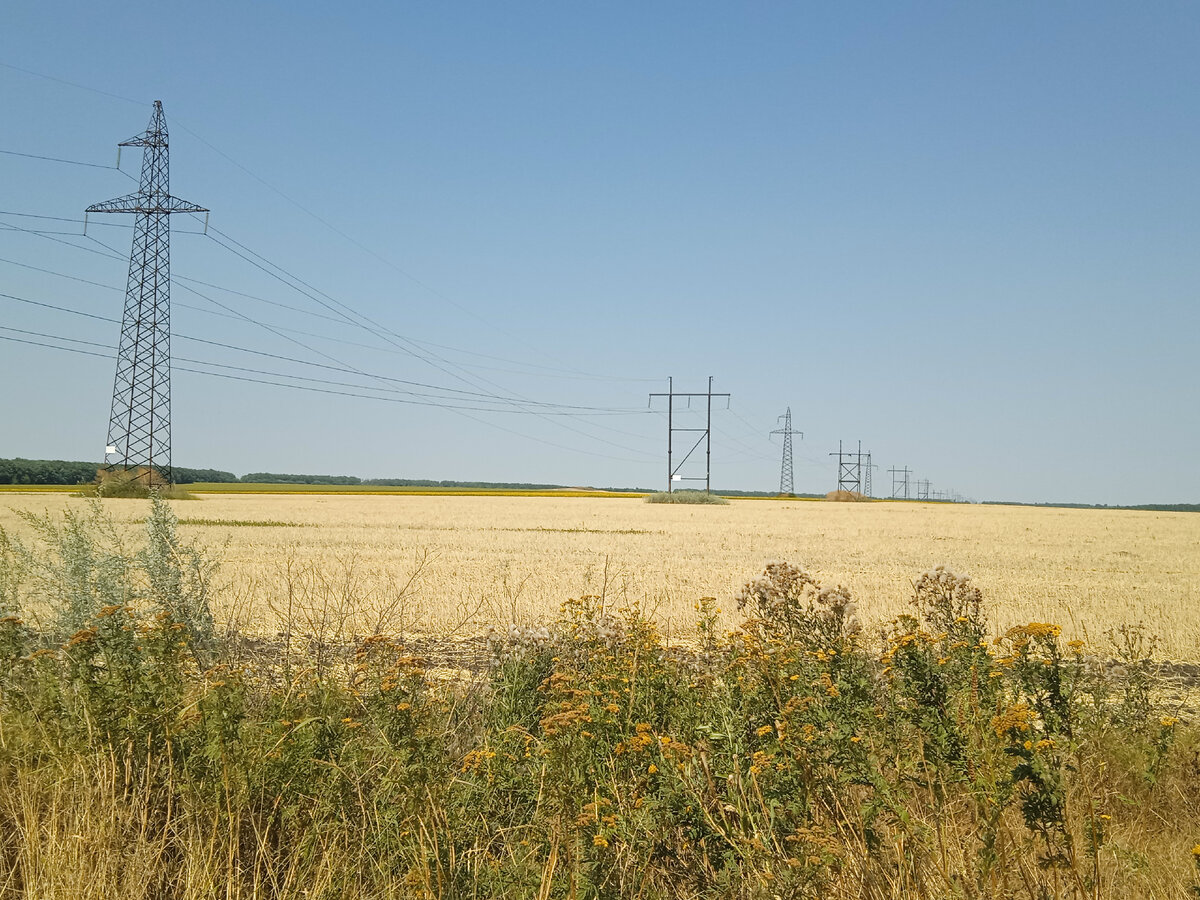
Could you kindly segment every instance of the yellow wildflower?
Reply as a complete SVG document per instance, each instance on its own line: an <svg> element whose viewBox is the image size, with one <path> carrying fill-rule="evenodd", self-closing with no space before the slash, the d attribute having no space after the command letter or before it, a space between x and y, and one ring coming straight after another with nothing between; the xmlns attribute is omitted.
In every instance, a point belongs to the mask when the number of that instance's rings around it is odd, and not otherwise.
<svg viewBox="0 0 1200 900"><path fill-rule="evenodd" d="M1026 704L1020 703L1011 707L1003 714L992 719L991 724L998 737L1005 737L1008 733L1017 731L1026 732L1031 730L1033 719L1033 713Z"/></svg>

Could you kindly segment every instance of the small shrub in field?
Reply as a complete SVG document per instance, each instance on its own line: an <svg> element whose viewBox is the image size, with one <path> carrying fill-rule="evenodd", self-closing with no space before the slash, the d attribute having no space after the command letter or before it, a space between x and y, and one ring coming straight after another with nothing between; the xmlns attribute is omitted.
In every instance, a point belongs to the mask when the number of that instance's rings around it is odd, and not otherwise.
<svg viewBox="0 0 1200 900"><path fill-rule="evenodd" d="M163 497L156 495L151 498L151 512L146 521L147 545L135 558L146 578L147 598L155 607L186 628L193 648L204 651L212 650L214 642L214 623L210 603L211 583L219 565L207 551L195 544L184 542L177 534L178 519Z"/></svg>
<svg viewBox="0 0 1200 900"><path fill-rule="evenodd" d="M146 545L137 552L127 546L99 500L92 500L83 514L67 509L59 522L47 514L23 516L35 532L36 543L30 547L0 533L0 609L23 604L48 635L60 641L79 631L103 609L147 607L153 613L163 612L187 631L191 647L199 652L212 647L214 636L209 594L217 563L206 550L178 538L176 518L169 505L156 494L146 524Z"/></svg>
<svg viewBox="0 0 1200 900"><path fill-rule="evenodd" d="M725 497L705 491L695 490L678 490L669 492L658 492L647 495L645 499L646 503L706 504L727 505L729 501Z"/></svg>
<svg viewBox="0 0 1200 900"><path fill-rule="evenodd" d="M133 574L133 552L126 547L113 522L98 501L92 501L82 513L67 508L58 522L49 515L22 514L34 533L36 543L31 546L11 538L3 561L6 572L0 579L12 586L12 595L36 625L48 635L60 641L80 630L101 608L125 606L137 599L138 591Z"/></svg>
<svg viewBox="0 0 1200 900"><path fill-rule="evenodd" d="M180 500L195 499L194 495L177 485L166 483L156 471L148 470L145 466L134 469L100 469L94 482L81 486L80 496L100 498L123 499L148 499L155 496L165 499Z"/></svg>
<svg viewBox="0 0 1200 900"><path fill-rule="evenodd" d="M857 615L857 605L843 587L823 588L807 573L787 562L769 562L759 578L746 584L736 598L738 609L749 614L752 625L770 635L811 648L825 648L836 645L861 628Z"/></svg>

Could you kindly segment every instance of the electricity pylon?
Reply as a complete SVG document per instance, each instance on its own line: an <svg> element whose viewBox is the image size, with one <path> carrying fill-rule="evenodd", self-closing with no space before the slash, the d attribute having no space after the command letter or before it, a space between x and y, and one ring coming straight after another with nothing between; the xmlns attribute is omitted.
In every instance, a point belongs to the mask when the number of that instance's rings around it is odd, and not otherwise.
<svg viewBox="0 0 1200 900"><path fill-rule="evenodd" d="M837 452L828 455L838 457L838 492L861 493L861 460L862 456L861 447L861 441L858 442L858 454L848 451L844 451L842 441L839 439L839 448Z"/></svg>
<svg viewBox="0 0 1200 900"><path fill-rule="evenodd" d="M900 499L900 489L902 486L903 494L902 498L906 500L910 499L909 486L909 477L911 473L910 468L906 466L902 469L894 467L888 470L892 477L892 486L891 499Z"/></svg>
<svg viewBox="0 0 1200 900"><path fill-rule="evenodd" d="M168 133L161 102L156 100L147 131L118 145L144 148L138 192L87 207L86 213L132 213L136 216L104 462L108 470L133 470L139 480L171 482L169 240L171 214L209 212L205 208L169 195Z"/></svg>
<svg viewBox="0 0 1200 900"><path fill-rule="evenodd" d="M668 469L667 492L672 493L674 481L705 481L705 493L711 492L711 445L712 397L724 397L728 404L730 393L712 393L713 376L709 376L707 391L703 393L695 392L690 393L673 392L673 377L668 378L669 388L667 393L650 393L648 406L656 397L666 397L668 401L667 419L668 425L667 459ZM707 415L705 428L689 428L674 426L675 398L686 398L690 409L691 398L707 398ZM681 476L679 471L702 442L706 444L705 457L706 473L703 479L696 476ZM677 466L673 461L673 435L678 432L693 432L701 435Z"/></svg>
<svg viewBox="0 0 1200 900"><path fill-rule="evenodd" d="M862 484L862 494L868 498L873 497L873 489L872 485L873 471L878 465L872 463L872 456L870 451L862 454L861 449L859 454L860 462L860 476Z"/></svg>
<svg viewBox="0 0 1200 900"><path fill-rule="evenodd" d="M798 433L803 440L803 432L793 432L791 424L791 412L789 406L786 413L778 418L784 420L784 425L782 429L773 430L770 434L783 434L783 448L781 469L780 494L789 495L794 494L793 472L792 435Z"/></svg>

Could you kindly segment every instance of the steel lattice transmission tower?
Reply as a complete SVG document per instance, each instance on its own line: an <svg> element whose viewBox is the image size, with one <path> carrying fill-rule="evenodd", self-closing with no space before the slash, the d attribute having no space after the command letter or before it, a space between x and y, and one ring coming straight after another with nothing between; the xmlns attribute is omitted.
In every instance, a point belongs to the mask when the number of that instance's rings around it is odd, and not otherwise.
<svg viewBox="0 0 1200 900"><path fill-rule="evenodd" d="M859 494L862 488L862 460L861 441L858 442L858 453L843 450L843 443L839 439L839 448L837 452L828 455L838 457L838 491Z"/></svg>
<svg viewBox="0 0 1200 900"><path fill-rule="evenodd" d="M891 499L910 499L910 477L912 470L906 466L902 469L893 467L887 471L892 475L892 484ZM900 490L901 486L903 491L901 497Z"/></svg>
<svg viewBox="0 0 1200 900"><path fill-rule="evenodd" d="M877 464L872 464L872 455L870 451L862 453L860 448L859 455L859 460L860 476L862 484L862 493L868 498L873 498L873 488L872 484L873 468L878 467Z"/></svg>
<svg viewBox="0 0 1200 900"><path fill-rule="evenodd" d="M793 472L792 434L799 434L803 440L803 432L793 432L790 407L788 407L786 413L778 418L784 421L783 428L774 430L770 434L783 434L783 445L780 486L780 494L790 495L794 493Z"/></svg>
<svg viewBox="0 0 1200 900"><path fill-rule="evenodd" d="M169 215L183 212L200 213L209 210L169 195L168 133L161 102L155 101L151 120L145 132L118 145L144 148L138 192L87 207L86 213L130 213L136 216L104 464L110 470L134 470L140 480L171 482L169 239Z"/></svg>

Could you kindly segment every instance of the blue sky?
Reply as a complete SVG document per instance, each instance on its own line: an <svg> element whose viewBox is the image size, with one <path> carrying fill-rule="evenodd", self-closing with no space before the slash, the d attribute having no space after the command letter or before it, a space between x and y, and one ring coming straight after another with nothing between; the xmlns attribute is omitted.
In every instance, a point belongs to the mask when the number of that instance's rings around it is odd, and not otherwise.
<svg viewBox="0 0 1200 900"><path fill-rule="evenodd" d="M111 166L116 144L145 128L154 98L163 100L171 135L172 192L210 208L212 227L371 322L358 327L234 254L187 216L173 220L172 274L215 284L173 288L174 353L195 368L336 390L374 394L381 376L435 385L439 406L417 406L174 372L174 457L177 465L407 477L661 486L667 425L646 399L673 375L677 389L730 391L732 408L714 412L713 485L769 491L778 485L780 444L767 436L787 406L805 438L794 447L797 491L831 490L838 439L873 451L876 495L890 493L892 465L975 499L1163 502L1200 500L1197 336L1200 319L1200 8L1188 3L309 4L61 4L9 2L0 41L1 149ZM84 206L128 192L135 183L117 171L0 154L0 292L119 319L131 236L128 228L19 217L14 212L80 220ZM112 384L112 360L0 340L0 456L93 458L102 453ZM28 331L96 342L68 346L111 354L119 325L0 297L0 335L53 343ZM446 410L470 397L501 411ZM288 375L344 381L359 388L298 381ZM121 169L137 174L138 154L126 150Z"/></svg>

